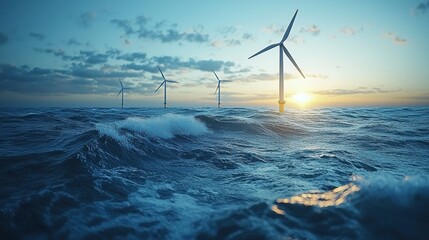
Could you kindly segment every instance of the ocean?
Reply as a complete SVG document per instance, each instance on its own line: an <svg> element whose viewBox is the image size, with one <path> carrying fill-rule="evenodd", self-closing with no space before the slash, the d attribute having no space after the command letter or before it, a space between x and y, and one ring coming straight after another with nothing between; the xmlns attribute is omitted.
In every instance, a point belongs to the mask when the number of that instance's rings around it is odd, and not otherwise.
<svg viewBox="0 0 429 240"><path fill-rule="evenodd" d="M347 108L287 109L283 115L269 108L173 108L169 109L147 108L108 109L104 108L0 108L0 239L426 239L429 234L429 108L407 107L391 108Z"/></svg>

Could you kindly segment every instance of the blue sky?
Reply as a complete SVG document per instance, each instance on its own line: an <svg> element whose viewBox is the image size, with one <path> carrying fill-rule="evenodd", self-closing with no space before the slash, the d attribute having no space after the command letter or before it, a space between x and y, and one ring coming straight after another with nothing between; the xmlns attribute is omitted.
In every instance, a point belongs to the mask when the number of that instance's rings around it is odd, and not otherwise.
<svg viewBox="0 0 429 240"><path fill-rule="evenodd" d="M125 95L125 107L153 107L162 106L162 92L154 93L161 80L157 65L162 68L167 78L181 82L168 88L169 107L216 106L215 88L216 81L211 69L215 70L221 78L234 81L222 86L223 106L276 106L278 95L278 51L274 49L249 60L248 57L270 44L279 42L296 9L299 11L290 35L285 44L307 78L303 80L292 64L285 57L285 93L287 106L297 106L292 97L303 92L312 97L309 106L354 106L429 105L429 71L427 67L429 60L429 0L405 1L401 0L383 1L200 1L193 0L179 1L11 1L5 0L0 2L0 76L1 106L94 106L111 107L120 106L120 99L115 97L120 88L118 80L122 80L129 89Z"/></svg>

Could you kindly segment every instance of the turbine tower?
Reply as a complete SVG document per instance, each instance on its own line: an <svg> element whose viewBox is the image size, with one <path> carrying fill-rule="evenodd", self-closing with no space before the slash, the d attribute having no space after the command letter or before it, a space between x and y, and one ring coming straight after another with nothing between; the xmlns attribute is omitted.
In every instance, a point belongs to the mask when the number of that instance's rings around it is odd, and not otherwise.
<svg viewBox="0 0 429 240"><path fill-rule="evenodd" d="M305 77L296 63L289 52L284 45L284 43L288 37L290 33L293 24L296 16L298 12L298 10L297 9L283 37L279 43L273 44L265 48L248 58L249 59L250 59L260 54L273 48L278 46L279 48L280 59L279 60L279 102L278 100L279 106L279 112L284 112L284 103L285 105L284 96L284 82L283 61L283 51L289 59L300 73L303 77L305 80Z"/></svg>
<svg viewBox="0 0 429 240"><path fill-rule="evenodd" d="M122 103L121 105L123 110L124 104L124 89L130 89L128 88L124 88L123 84L122 84L121 80L119 80L121 87L121 89L118 93L116 97L118 97L122 92Z"/></svg>
<svg viewBox="0 0 429 240"><path fill-rule="evenodd" d="M220 80L216 73L215 74L214 70L212 70L218 81L217 87L215 93L215 94L218 93L218 108L220 108L221 102L221 82L232 82L229 80Z"/></svg>
<svg viewBox="0 0 429 240"><path fill-rule="evenodd" d="M164 86L164 108L166 108L167 104L167 82L174 83L178 83L177 81L169 80L166 79L159 66L157 66L161 74L164 81L163 81L155 91L156 93L163 84Z"/></svg>

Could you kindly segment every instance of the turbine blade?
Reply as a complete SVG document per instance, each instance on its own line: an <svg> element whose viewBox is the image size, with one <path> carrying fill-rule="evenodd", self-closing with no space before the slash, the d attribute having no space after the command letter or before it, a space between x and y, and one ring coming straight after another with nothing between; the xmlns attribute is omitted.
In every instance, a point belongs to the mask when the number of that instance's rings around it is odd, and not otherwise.
<svg viewBox="0 0 429 240"><path fill-rule="evenodd" d="M217 75L214 71L215 70L212 70L217 79L218 81L219 79Z"/></svg>
<svg viewBox="0 0 429 240"><path fill-rule="evenodd" d="M305 80L305 77L300 69L296 63L291 55L286 48L282 45L283 50L287 56L290 60L300 73L303 77Z"/></svg>
<svg viewBox="0 0 429 240"><path fill-rule="evenodd" d="M214 94L216 94L220 87L220 83L218 83L216 90Z"/></svg>
<svg viewBox="0 0 429 240"><path fill-rule="evenodd" d="M121 93L122 91L123 93L123 89L121 89L116 96L117 98Z"/></svg>
<svg viewBox="0 0 429 240"><path fill-rule="evenodd" d="M121 87L124 88L122 83L121 80L119 80Z"/></svg>
<svg viewBox="0 0 429 240"><path fill-rule="evenodd" d="M166 82L164 80L155 91L156 93L158 91L161 86Z"/></svg>
<svg viewBox="0 0 429 240"><path fill-rule="evenodd" d="M159 66L157 66L164 80L166 80Z"/></svg>
<svg viewBox="0 0 429 240"><path fill-rule="evenodd" d="M269 46L263 49L250 57L247 59L250 59L262 53L275 47L279 45L279 43L277 43L275 44L269 45Z"/></svg>
<svg viewBox="0 0 429 240"><path fill-rule="evenodd" d="M224 82L234 82L231 80L221 80L222 84Z"/></svg>
<svg viewBox="0 0 429 240"><path fill-rule="evenodd" d="M166 80L166 82L175 83L180 83L178 81L170 80Z"/></svg>
<svg viewBox="0 0 429 240"><path fill-rule="evenodd" d="M287 29L280 43L282 43L287 39L289 35L293 24L296 16L298 12L298 9L297 9Z"/></svg>

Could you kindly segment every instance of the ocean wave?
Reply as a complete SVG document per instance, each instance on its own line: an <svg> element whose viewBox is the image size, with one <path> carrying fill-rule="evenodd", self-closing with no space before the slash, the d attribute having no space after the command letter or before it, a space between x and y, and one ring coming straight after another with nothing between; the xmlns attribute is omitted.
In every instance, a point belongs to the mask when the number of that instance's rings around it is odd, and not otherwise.
<svg viewBox="0 0 429 240"><path fill-rule="evenodd" d="M428 222L429 187L428 172L428 145L427 110L409 109L358 109L288 110L284 115L267 109L145 109L70 109L48 108L40 109L3 110L0 116L0 196L0 235L6 239L35 238L62 238L213 239L423 239L429 235ZM24 116L20 114L29 112L37 113Z"/></svg>
<svg viewBox="0 0 429 240"><path fill-rule="evenodd" d="M429 226L429 209L425 206L429 205L429 178L420 176L406 177L401 180L391 177L379 175L347 184L326 192L312 192L300 194L289 198L279 199L271 208L274 213L281 216L284 224L301 232L298 236L291 229L284 228L284 232L291 236L300 238L304 237L333 239L347 237L361 239L423 239L429 234L429 230L424 226Z"/></svg>
<svg viewBox="0 0 429 240"><path fill-rule="evenodd" d="M177 136L197 136L210 133L209 129L204 124L194 117L190 116L169 113L163 115L149 118L135 117L130 117L124 120L119 121L107 124L105 123L97 123L96 128L101 134L112 138L124 146L128 148L132 146L130 137L136 136L126 132L130 131L133 133L141 133L148 137L153 138L171 139Z"/></svg>
<svg viewBox="0 0 429 240"><path fill-rule="evenodd" d="M161 138L168 139L181 135L188 136L196 136L205 134L209 133L208 128L201 122L193 116L188 116L176 114L169 113L161 116L149 118L130 117L123 121L120 121L117 125L119 128L131 130L132 131L144 133L151 137L157 137Z"/></svg>

